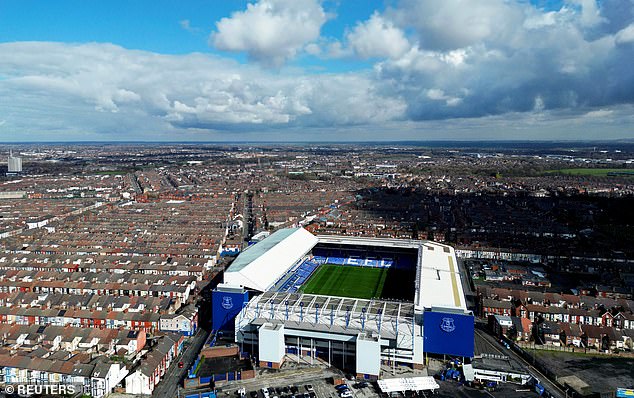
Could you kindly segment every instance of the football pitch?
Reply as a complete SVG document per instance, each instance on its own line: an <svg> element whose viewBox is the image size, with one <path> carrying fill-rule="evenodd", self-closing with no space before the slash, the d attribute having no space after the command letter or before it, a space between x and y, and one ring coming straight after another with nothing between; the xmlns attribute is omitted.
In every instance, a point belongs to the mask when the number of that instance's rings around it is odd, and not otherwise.
<svg viewBox="0 0 634 398"><path fill-rule="evenodd" d="M313 294L345 297L369 299L375 297L381 297L388 273L388 268L375 268L327 264L319 267L315 273L301 288L304 293Z"/></svg>

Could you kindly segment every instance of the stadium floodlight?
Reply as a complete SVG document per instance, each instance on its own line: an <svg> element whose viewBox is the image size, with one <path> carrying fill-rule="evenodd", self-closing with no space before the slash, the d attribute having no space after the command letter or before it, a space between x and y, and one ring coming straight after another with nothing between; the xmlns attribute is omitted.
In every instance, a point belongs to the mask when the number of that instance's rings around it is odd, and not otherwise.
<svg viewBox="0 0 634 398"><path fill-rule="evenodd" d="M300 309L300 322L303 322L303 311L304 303L302 302L299 303Z"/></svg>

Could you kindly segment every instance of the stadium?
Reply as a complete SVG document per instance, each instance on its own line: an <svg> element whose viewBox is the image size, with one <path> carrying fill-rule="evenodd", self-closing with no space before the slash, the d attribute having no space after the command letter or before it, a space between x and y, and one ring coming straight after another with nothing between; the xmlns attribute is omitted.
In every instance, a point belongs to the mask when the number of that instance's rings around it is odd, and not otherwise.
<svg viewBox="0 0 634 398"><path fill-rule="evenodd" d="M474 347L474 316L467 308L459 269L453 248L430 241L314 235L302 228L286 228L278 231L242 252L225 271L224 280L213 293L213 328L217 330L232 330L241 349L257 358L260 366L278 368L288 356L318 357L331 365L354 372L358 377L377 378L383 366L405 365L422 369L427 353L472 358Z"/></svg>

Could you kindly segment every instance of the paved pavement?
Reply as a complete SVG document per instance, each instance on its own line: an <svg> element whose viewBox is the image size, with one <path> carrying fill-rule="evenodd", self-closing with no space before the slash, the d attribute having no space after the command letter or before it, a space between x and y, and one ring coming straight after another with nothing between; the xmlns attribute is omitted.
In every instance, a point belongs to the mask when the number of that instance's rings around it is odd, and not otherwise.
<svg viewBox="0 0 634 398"><path fill-rule="evenodd" d="M188 370L191 367L207 339L210 333L202 328L199 328L195 335L189 341L190 343L182 353L175 359L166 372L165 376L158 384L153 392L152 396L159 398L175 398L182 395L183 389L179 387L181 380L185 377ZM181 369L177 366L181 360L184 365Z"/></svg>

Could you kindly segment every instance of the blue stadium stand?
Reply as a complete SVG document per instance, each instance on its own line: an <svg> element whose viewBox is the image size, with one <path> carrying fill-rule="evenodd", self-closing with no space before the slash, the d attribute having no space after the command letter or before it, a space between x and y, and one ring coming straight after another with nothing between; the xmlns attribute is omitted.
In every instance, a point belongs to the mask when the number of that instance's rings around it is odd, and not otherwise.
<svg viewBox="0 0 634 398"><path fill-rule="evenodd" d="M381 259L371 258L349 257L326 257L316 256L315 258L319 264L324 264L345 265L367 267L384 268L388 268L394 265L394 260L389 258Z"/></svg>
<svg viewBox="0 0 634 398"><path fill-rule="evenodd" d="M278 290L280 292L284 292L293 293L297 291L301 285L307 281L320 264L314 261L308 259L303 262L294 270L293 270L291 275L283 284Z"/></svg>

